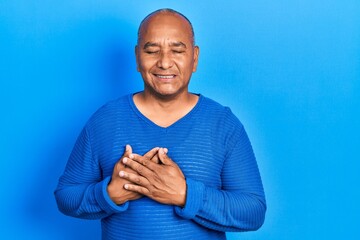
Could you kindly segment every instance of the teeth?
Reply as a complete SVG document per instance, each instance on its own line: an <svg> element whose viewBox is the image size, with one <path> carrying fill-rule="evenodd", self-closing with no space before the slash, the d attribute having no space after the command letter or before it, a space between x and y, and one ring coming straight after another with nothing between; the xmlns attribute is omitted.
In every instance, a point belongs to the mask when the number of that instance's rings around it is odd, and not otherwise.
<svg viewBox="0 0 360 240"><path fill-rule="evenodd" d="M166 79L170 79L174 77L174 75L157 75L157 77Z"/></svg>

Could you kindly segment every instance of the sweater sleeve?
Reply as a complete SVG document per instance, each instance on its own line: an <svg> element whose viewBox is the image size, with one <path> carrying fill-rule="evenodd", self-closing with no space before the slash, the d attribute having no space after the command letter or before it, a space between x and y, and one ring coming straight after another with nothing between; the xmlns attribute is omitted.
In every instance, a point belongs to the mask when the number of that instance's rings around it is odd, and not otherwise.
<svg viewBox="0 0 360 240"><path fill-rule="evenodd" d="M186 203L183 208L175 207L175 212L180 216L187 219L191 219L201 225L208 228L220 231L247 231L256 230L261 227L264 221L266 209L265 197L259 171L251 145L247 135L243 127L242 127L236 144L226 157L221 174L222 182L222 188L218 189L206 186L202 182L191 179L187 179L187 192Z"/></svg>
<svg viewBox="0 0 360 240"><path fill-rule="evenodd" d="M59 210L66 215L87 219L99 219L110 215L114 213L125 211L128 207L128 202L121 205L117 205L109 198L107 191L107 186L110 180L110 176L103 179L101 175L101 170L97 162L93 159L92 155L91 144L87 129L85 127L79 136L74 147L62 176L60 177L58 185L55 191L55 196Z"/></svg>

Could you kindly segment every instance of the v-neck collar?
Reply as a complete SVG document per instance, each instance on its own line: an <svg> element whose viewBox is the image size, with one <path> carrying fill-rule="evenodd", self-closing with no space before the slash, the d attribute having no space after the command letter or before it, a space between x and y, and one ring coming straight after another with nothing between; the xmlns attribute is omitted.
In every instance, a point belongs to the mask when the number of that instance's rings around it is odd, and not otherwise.
<svg viewBox="0 0 360 240"><path fill-rule="evenodd" d="M137 107L134 102L133 97L137 92L128 95L128 101L131 107L138 117L140 117L140 118L151 126L161 129L166 130L170 129L181 123L183 121L192 116L197 110L201 104L203 100L203 96L200 94L195 94L199 96L198 100L194 107L186 114L182 117L170 125L166 127L163 127L158 125L141 113Z"/></svg>

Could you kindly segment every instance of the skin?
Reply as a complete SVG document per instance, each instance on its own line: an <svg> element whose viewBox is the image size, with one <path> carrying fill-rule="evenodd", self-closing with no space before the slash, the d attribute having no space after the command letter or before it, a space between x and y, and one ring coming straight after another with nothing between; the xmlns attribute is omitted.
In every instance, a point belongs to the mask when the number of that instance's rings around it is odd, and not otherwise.
<svg viewBox="0 0 360 240"><path fill-rule="evenodd" d="M193 38L190 25L184 18L178 15L169 13L159 13L150 17L141 27L139 41L135 49L137 64L137 70L141 73L144 83L144 91L135 95L134 100L135 104L142 113L156 124L163 127L168 127L190 111L194 107L198 100L198 96L188 92L188 86L192 73L196 71L199 53L199 47L193 45Z"/></svg>
<svg viewBox="0 0 360 240"><path fill-rule="evenodd" d="M121 171L125 171L129 173L136 173L131 169L126 167L122 162L124 158L129 157L132 153L132 149L130 145L126 145L125 151L123 155L115 165L113 171L112 177L110 182L107 188L108 193L113 202L119 205L131 200L135 200L141 198L142 196L141 194L131 191L126 190L123 186L126 184L131 183L124 178L120 177L119 174ZM158 163L158 158L157 156L159 147L155 147L148 152L142 157L149 159L149 161L153 161L154 163Z"/></svg>
<svg viewBox="0 0 360 240"><path fill-rule="evenodd" d="M182 172L175 162L174 162L166 155L167 149L161 147L157 153L162 164L158 164L148 159L136 154L131 154L128 158L126 157L122 160L124 164L134 170L135 172L129 172L125 170L119 172L119 176L129 181L130 183L125 184L124 188L135 193L140 193L160 203L181 206L185 206L186 194L186 185L185 178Z"/></svg>
<svg viewBox="0 0 360 240"><path fill-rule="evenodd" d="M150 16L142 25L138 44L135 49L137 64L137 70L141 73L144 83L144 91L133 96L134 103L141 113L156 124L162 127L168 127L188 113L197 104L198 96L188 92L188 86L192 73L196 71L199 53L199 48L193 45L193 38L190 25L181 15L161 12ZM130 146L114 167L112 179L107 188L110 198L117 204L121 204L127 201L135 200L144 195L160 203L184 207L186 199L186 184L185 177L178 165L167 155L168 149L158 147L151 150L143 156L133 153Z"/></svg>

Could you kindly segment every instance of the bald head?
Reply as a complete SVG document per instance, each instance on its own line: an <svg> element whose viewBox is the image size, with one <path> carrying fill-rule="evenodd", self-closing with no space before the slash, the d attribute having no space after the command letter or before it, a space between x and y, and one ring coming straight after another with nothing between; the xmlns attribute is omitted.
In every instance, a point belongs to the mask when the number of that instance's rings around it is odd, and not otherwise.
<svg viewBox="0 0 360 240"><path fill-rule="evenodd" d="M139 46L139 44L142 38L142 36L144 32L147 28L152 19L156 18L158 19L165 16L170 16L178 18L179 20L184 22L185 26L186 24L191 38L192 45L195 46L195 39L194 32L192 24L187 17L180 13L172 9L166 8L164 9L160 9L153 12L146 16L142 21L138 29L138 37L137 42Z"/></svg>

